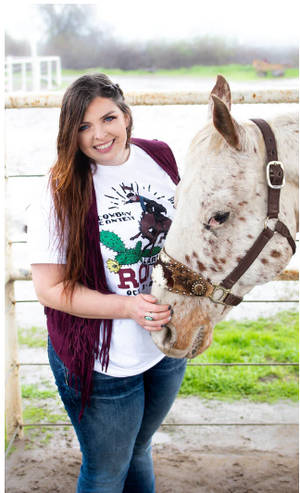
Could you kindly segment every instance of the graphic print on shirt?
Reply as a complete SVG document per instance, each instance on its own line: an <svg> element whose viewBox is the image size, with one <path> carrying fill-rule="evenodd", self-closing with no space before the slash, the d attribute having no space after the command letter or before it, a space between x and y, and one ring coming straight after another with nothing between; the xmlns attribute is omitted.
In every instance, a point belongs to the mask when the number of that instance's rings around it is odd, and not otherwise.
<svg viewBox="0 0 300 493"><path fill-rule="evenodd" d="M139 274L135 287L140 283L144 282L144 278L149 276L149 266L155 262L157 256L161 249L159 245L165 238L171 224L171 220L167 215L167 209L159 201L163 199L173 206L174 197L167 198L163 195L158 197L156 192L151 192L151 186L139 188L138 184L128 186L123 183L119 186L119 192L116 188L112 187L114 195L106 195L111 204L109 208L112 211L117 209L120 221L128 221L133 220L137 226L136 233L130 236L129 241L134 242L138 239L140 240L130 246L126 246L121 236L114 232L100 228L100 240L103 245L114 252L114 257L110 258L106 261L106 266L111 273L119 274L121 281L126 272L129 276L130 269L128 267L139 262L142 264L139 270ZM128 204L132 204L134 208L134 213L125 210ZM115 215L111 213L101 216L112 217ZM136 221L137 214L140 221ZM123 282L120 282L120 288Z"/></svg>

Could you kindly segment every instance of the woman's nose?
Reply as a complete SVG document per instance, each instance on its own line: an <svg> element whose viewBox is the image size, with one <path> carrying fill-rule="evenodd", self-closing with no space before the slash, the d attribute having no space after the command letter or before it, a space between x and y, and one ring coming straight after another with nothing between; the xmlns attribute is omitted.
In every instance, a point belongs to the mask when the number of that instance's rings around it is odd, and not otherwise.
<svg viewBox="0 0 300 493"><path fill-rule="evenodd" d="M107 133L106 129L101 124L94 126L94 138L97 140L104 141L102 140L106 137Z"/></svg>

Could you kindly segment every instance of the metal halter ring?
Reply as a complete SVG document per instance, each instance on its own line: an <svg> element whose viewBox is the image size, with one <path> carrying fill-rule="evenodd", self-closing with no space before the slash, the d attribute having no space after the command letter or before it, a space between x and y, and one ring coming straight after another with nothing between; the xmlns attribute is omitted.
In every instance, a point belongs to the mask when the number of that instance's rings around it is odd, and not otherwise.
<svg viewBox="0 0 300 493"><path fill-rule="evenodd" d="M144 318L144 319L148 321L153 321L152 312L147 312Z"/></svg>

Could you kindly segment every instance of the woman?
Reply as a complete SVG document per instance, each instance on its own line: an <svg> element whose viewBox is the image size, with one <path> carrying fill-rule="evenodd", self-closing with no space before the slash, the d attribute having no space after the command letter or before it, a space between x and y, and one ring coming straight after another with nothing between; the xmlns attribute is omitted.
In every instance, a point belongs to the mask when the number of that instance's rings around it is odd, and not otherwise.
<svg viewBox="0 0 300 493"><path fill-rule="evenodd" d="M124 492L153 493L155 489L150 440L174 402L185 372L186 360L166 358L155 346L150 335L170 321L172 314L171 306L157 304L150 294L151 268L161 248L174 213L173 202L174 191L179 179L177 167L171 150L165 143L131 138L132 116L121 89L103 74L91 74L78 78L66 91L62 103L57 144L57 159L50 171L48 182L37 203L29 208L28 239L34 286L40 303L45 307L49 335L48 348L49 359L60 395L77 434L82 452L82 462L76 493Z"/></svg>

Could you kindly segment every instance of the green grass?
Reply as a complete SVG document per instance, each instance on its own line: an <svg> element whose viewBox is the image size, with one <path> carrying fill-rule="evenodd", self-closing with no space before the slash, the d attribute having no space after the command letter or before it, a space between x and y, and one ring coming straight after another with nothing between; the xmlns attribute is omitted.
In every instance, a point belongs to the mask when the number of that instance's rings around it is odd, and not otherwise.
<svg viewBox="0 0 300 493"><path fill-rule="evenodd" d="M47 445L53 436L52 430L45 426L41 426L35 427L34 424L39 423L50 423L54 424L60 422L69 423L69 419L67 414L59 397L57 390L53 386L50 381L45 380L37 384L30 384L21 386L23 410L23 420L25 424L33 424L33 426L24 426L25 449L29 449L34 448L37 444L40 446ZM70 427L63 427L64 434L70 433ZM5 436L5 451L10 443ZM9 456L17 448L13 445L9 452Z"/></svg>
<svg viewBox="0 0 300 493"><path fill-rule="evenodd" d="M255 321L246 321L240 322L232 321L219 323L214 330L214 339L210 348L190 362L195 363L232 363L236 362L247 363L298 362L298 312L287 311L278 313L274 319L267 319L261 318ZM203 398L229 400L247 398L252 401L273 402L280 399L290 399L297 402L298 396L298 366L276 367L269 366L261 367L257 366L249 367L188 367L179 395L197 395ZM42 327L32 327L28 329L19 329L19 344L25 346L33 348L45 348L47 344L47 336L46 329ZM34 399L38 401L56 396L56 390L43 383L42 385L22 385L22 397L27 400Z"/></svg>
<svg viewBox="0 0 300 493"><path fill-rule="evenodd" d="M57 390L47 382L43 382L43 384L38 384L22 385L23 411L23 422L29 424L33 424L33 426L24 427L24 435L26 442L26 449L33 448L38 444L41 446L49 443L53 435L50 427L44 426L35 427L34 423L50 423L54 424L58 422L69 422L68 416L58 396ZM71 430L67 427L68 432Z"/></svg>
<svg viewBox="0 0 300 493"><path fill-rule="evenodd" d="M231 64L226 65L213 66L205 66L199 65L188 68L183 68L171 70L158 70L153 73L145 70L126 71L119 69L107 69L102 67L87 69L89 70L74 70L62 69L62 76L79 76L86 73L97 72L102 72L110 76L122 75L123 76L144 76L156 78L160 76L181 77L205 77L210 78L215 77L220 73L225 77L232 81L245 81L257 79L262 79L257 74L256 70L251 65ZM286 68L284 78L299 78L299 68ZM270 72L269 71L265 78L274 78Z"/></svg>
<svg viewBox="0 0 300 493"><path fill-rule="evenodd" d="M159 69L154 72L150 72L146 70L133 70L125 71L121 69L109 69L102 67L98 67L82 70L62 69L62 77L71 77L77 78L86 73L101 72L106 74L110 77L119 76L117 75L132 77L146 76L147 78L172 77L216 78L217 74L222 74L229 82L238 81L246 81L257 80L274 79L273 74L269 71L266 76L262 78L258 76L256 71L251 64L229 64L227 65L212 65L208 66L198 65L187 68L182 68L171 70ZM299 68L286 68L284 74L283 78L299 78ZM65 81L58 87L55 86L55 78L53 77L54 84L53 91L61 91L66 89L71 84L70 80ZM16 84L21 84L21 74L14 74L14 80ZM27 71L27 76L31 77L31 72ZM45 86L42 90L46 90Z"/></svg>
<svg viewBox="0 0 300 493"><path fill-rule="evenodd" d="M29 329L19 328L18 331L18 339L19 345L26 346L32 348L47 348L47 332L46 328L42 327L33 326Z"/></svg>
<svg viewBox="0 0 300 493"><path fill-rule="evenodd" d="M63 421L64 422L69 422L69 419L65 410L61 412L57 413L53 413L53 411L48 408L47 404L41 404L36 402L32 404L29 404L24 408L23 413L23 417L24 423L32 424L33 423L43 423L41 422L50 423L55 423ZM45 428L41 427L40 431L46 431L46 426ZM30 429L30 427L24 429L26 431Z"/></svg>
<svg viewBox="0 0 300 493"><path fill-rule="evenodd" d="M214 339L210 348L191 362L196 363L225 363L242 362L247 363L298 362L298 333L299 317L297 312L288 311L279 313L272 319L261 318L256 321L233 322L235 321L222 322L214 328ZM283 399L289 399L297 403L298 397L298 366L276 367L269 366L263 367L258 366L248 367L188 367L179 395L197 395L206 399L236 400L244 398L258 402L273 402Z"/></svg>
<svg viewBox="0 0 300 493"><path fill-rule="evenodd" d="M36 399L41 400L49 398L56 398L57 396L57 391L53 388L42 388L37 384L29 384L25 385L22 385L21 388L22 398L25 399Z"/></svg>

